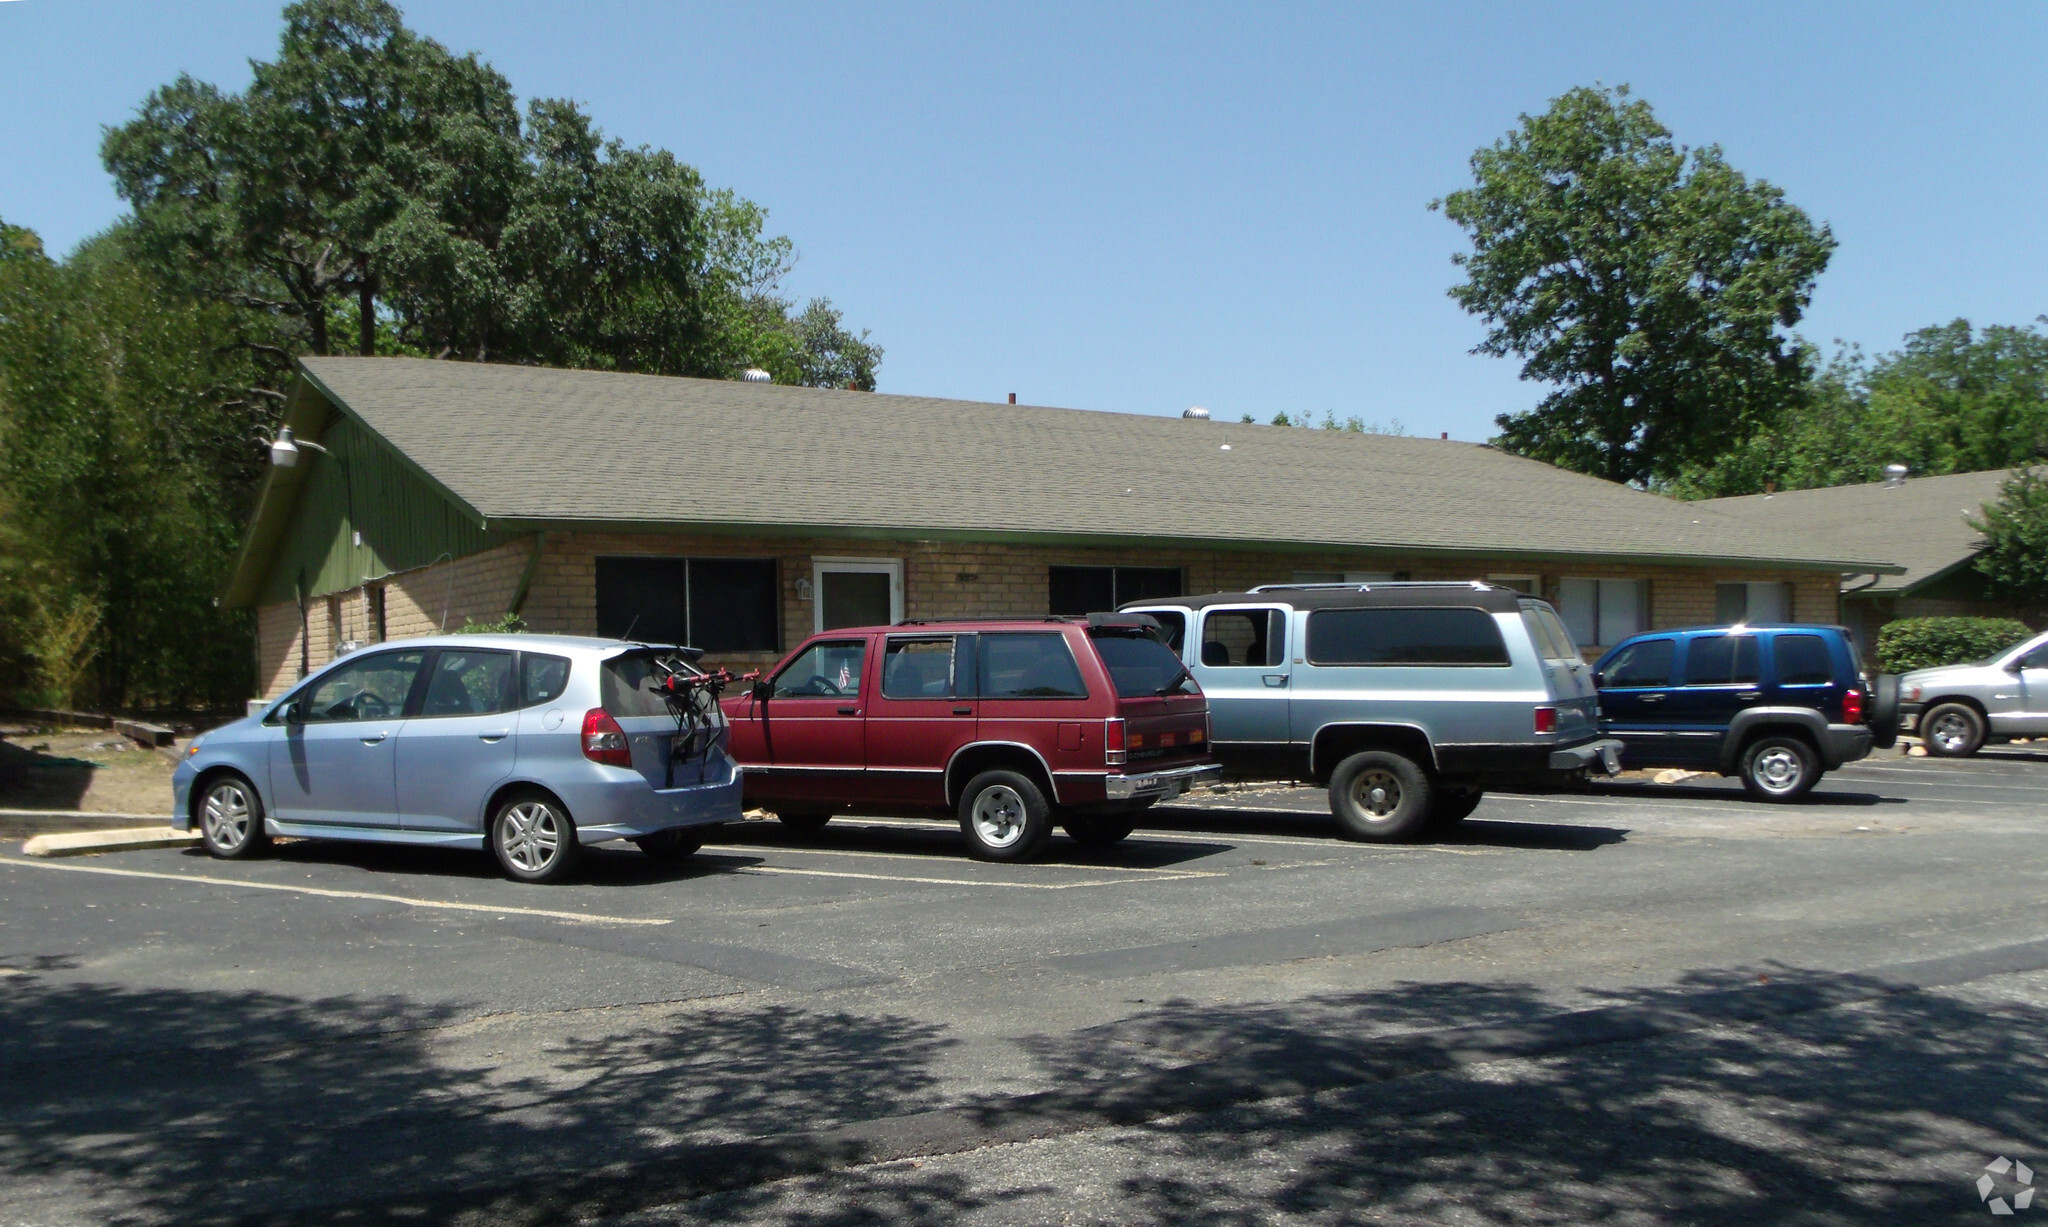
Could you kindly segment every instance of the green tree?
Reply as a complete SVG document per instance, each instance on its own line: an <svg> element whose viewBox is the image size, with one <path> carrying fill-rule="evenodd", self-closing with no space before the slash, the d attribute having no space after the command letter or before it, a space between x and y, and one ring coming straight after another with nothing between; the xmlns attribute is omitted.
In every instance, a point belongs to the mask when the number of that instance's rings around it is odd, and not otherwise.
<svg viewBox="0 0 2048 1227"><path fill-rule="evenodd" d="M1475 184L1431 203L1468 232L1473 250L1453 257L1468 278L1450 296L1490 326L1476 353L1523 358L1522 378L1556 386L1533 410L1499 417L1502 447L1613 480L1649 484L1711 459L1799 403L1808 383L1809 357L1785 331L1799 320L1834 246L1834 237L1765 181L1751 180L1727 164L1718 146L1678 146L1650 108L1623 88L1574 88L1470 160Z"/></svg>
<svg viewBox="0 0 2048 1227"><path fill-rule="evenodd" d="M2003 484L1999 500L1985 507L1981 518L1970 522L1983 534L1985 543L1972 564L1985 577L1988 596L2034 605L2048 604L2048 469L2032 467L2017 472Z"/></svg>

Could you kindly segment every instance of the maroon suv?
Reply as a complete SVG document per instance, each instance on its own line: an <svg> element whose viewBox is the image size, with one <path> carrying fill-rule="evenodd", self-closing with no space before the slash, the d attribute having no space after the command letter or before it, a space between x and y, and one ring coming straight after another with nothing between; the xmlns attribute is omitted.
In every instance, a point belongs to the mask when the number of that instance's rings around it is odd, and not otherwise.
<svg viewBox="0 0 2048 1227"><path fill-rule="evenodd" d="M1083 844L1106 846L1127 837L1142 809L1220 771L1207 757L1207 705L1200 689L1145 615L1093 615L1087 618L966 621L836 630L814 635L746 693L724 699L733 756L744 766L746 803L771 809L790 827L813 830L846 811L956 814L973 855L987 860L1023 860L1043 849L1056 821Z"/></svg>

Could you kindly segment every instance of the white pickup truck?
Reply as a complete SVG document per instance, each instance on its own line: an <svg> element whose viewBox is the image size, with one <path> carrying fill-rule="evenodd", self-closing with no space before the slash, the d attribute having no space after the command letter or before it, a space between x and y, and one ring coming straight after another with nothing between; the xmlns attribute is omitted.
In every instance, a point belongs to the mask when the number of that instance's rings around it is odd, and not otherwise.
<svg viewBox="0 0 2048 1227"><path fill-rule="evenodd" d="M2044 633L1978 663L1937 667L1910 672L1900 679L1901 727L1921 737L1930 756L1957 757L1972 755L1988 742L2020 737L2048 736L2048 633Z"/></svg>

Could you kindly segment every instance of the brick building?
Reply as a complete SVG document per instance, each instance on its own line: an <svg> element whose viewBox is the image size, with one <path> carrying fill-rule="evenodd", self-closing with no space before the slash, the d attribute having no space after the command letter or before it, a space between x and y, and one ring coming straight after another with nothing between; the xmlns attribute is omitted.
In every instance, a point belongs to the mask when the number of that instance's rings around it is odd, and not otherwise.
<svg viewBox="0 0 2048 1227"><path fill-rule="evenodd" d="M327 449L269 475L224 601L258 609L259 684L272 696L349 645L454 628L516 612L535 630L692 642L727 664L766 664L813 630L910 618L1083 612L1156 596L1309 580L1487 578L1544 595L1589 648L1644 629L1713 621L1737 606L1749 619L1835 620L1842 572L1892 572L1886 559L1831 553L1784 526L1749 522L1467 443L755 384L403 359L304 359L284 419L298 437Z"/></svg>

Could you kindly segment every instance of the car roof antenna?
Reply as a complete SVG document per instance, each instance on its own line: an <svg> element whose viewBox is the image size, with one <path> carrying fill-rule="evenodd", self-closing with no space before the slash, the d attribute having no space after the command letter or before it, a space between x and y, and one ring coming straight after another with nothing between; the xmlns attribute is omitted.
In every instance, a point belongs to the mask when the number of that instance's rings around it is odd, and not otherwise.
<svg viewBox="0 0 2048 1227"><path fill-rule="evenodd" d="M621 642L631 642L631 632L636 626L641 614L636 612L633 618L630 622L624 634L619 637Z"/></svg>

